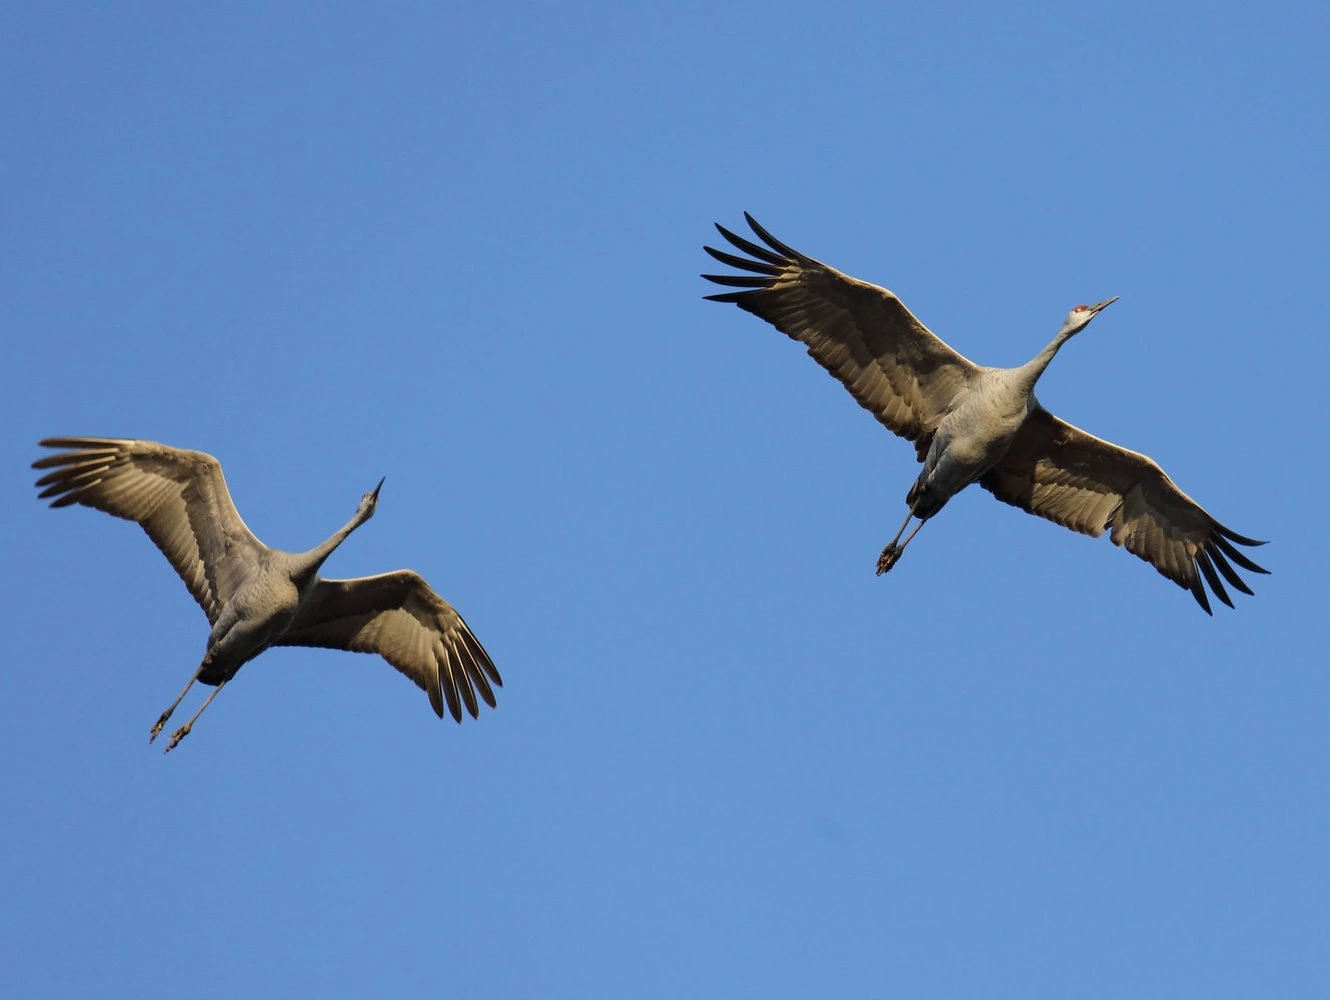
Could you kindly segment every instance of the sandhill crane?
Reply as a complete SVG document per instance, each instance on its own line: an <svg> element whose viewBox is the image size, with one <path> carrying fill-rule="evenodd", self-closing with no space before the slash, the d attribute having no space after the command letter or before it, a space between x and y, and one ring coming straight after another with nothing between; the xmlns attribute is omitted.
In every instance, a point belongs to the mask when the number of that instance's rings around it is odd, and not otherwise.
<svg viewBox="0 0 1330 1000"><path fill-rule="evenodd" d="M453 719L461 722L463 705L473 718L479 714L476 692L492 708L496 704L492 687L503 683L489 656L459 614L413 571L403 570L357 579L337 580L318 577L322 564L355 529L373 516L383 481L363 496L354 516L320 545L302 554L268 548L249 530L234 506L217 459L208 454L141 440L72 437L41 440L40 446L68 450L39 459L32 467L52 470L36 481L42 497L58 508L77 503L138 523L167 558L206 615L212 628L202 662L185 688L151 728L150 741L154 740L195 681L216 687L192 718L173 734L165 750L171 751L239 668L271 646L308 646L377 653L425 691L436 714L442 719L445 699Z"/></svg>
<svg viewBox="0 0 1330 1000"><path fill-rule="evenodd" d="M877 574L890 570L916 532L958 492L975 481L1004 502L1095 538L1108 529L1113 542L1154 565L1160 573L1191 592L1202 609L1211 614L1205 583L1229 608L1233 606L1219 576L1242 593L1252 593L1227 560L1254 573L1267 573L1234 547L1262 545L1223 526L1180 490L1151 458L1100 439L1054 417L1036 400L1033 387L1062 345L1118 297L1074 308L1050 343L1026 365L1008 369L975 365L930 332L891 291L852 278L777 241L746 212L745 218L765 248L716 225L721 235L747 258L705 246L712 258L747 274L702 276L719 284L745 290L705 296L753 312L796 341L890 431L914 443L922 470L906 496L907 518L878 559ZM901 542L905 529L917 518L915 529Z"/></svg>

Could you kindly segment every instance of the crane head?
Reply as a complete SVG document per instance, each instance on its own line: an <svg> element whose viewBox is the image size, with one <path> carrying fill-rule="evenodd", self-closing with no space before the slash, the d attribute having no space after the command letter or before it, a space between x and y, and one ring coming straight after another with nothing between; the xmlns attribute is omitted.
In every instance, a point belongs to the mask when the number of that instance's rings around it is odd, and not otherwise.
<svg viewBox="0 0 1330 1000"><path fill-rule="evenodd" d="M368 520L373 514L376 508L379 491L387 477L383 477L373 490L363 494L359 507L363 520Z"/></svg>
<svg viewBox="0 0 1330 1000"><path fill-rule="evenodd" d="M1102 310L1117 300L1120 296L1115 296L1093 305L1078 305L1070 311L1063 325L1061 333L1064 336L1070 336L1079 332Z"/></svg>

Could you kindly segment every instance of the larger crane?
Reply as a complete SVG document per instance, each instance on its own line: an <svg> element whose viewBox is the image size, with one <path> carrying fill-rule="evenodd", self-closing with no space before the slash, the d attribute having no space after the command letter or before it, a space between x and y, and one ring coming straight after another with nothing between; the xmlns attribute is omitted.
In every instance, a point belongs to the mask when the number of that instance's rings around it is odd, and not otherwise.
<svg viewBox="0 0 1330 1000"><path fill-rule="evenodd" d="M1190 592L1202 609L1212 614L1205 584L1225 605L1234 606L1223 584L1252 595L1229 561L1253 573L1268 573L1235 547L1265 544L1226 529L1186 494L1148 457L1096 437L1051 415L1035 398L1034 386L1063 344L1118 298L1073 308L1051 342L1030 361L1014 369L975 365L929 331L892 292L842 273L779 242L745 212L747 222L765 247L716 225L721 235L747 257L704 246L713 259L747 273L702 276L715 283L744 290L705 296L752 312L798 342L890 431L914 443L922 469L906 496L907 517L876 563L879 575L891 569L920 528L961 490L975 481L1002 501L1095 538L1109 530L1111 541L1152 564L1160 573ZM915 518L918 522L902 543L905 530Z"/></svg>
<svg viewBox="0 0 1330 1000"><path fill-rule="evenodd" d="M155 739L195 681L216 687L191 719L170 737L167 753L176 746L215 697L244 664L272 646L312 646L379 654L425 691L436 714L442 719L445 701L454 720L461 722L463 705L472 717L479 717L477 694L492 708L496 704L492 687L503 683L491 659L460 615L417 574L407 569L359 579L328 580L317 575L324 562L351 533L374 514L382 481L362 498L354 516L323 543L301 554L266 547L246 526L233 503L217 459L207 454L139 440L74 437L42 440L41 446L67 450L37 460L32 467L49 471L35 483L54 508L78 503L138 523L170 562L212 625L203 661L180 694L151 728L150 742Z"/></svg>

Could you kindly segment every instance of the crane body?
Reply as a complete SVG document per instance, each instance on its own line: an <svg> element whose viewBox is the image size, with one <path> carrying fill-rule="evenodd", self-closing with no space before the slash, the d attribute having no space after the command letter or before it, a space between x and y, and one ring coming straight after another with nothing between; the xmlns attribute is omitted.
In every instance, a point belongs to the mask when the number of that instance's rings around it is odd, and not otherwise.
<svg viewBox="0 0 1330 1000"><path fill-rule="evenodd" d="M1000 369L980 369L967 393L954 401L940 420L924 459L923 467L907 501L916 517L927 519L940 511L950 497L977 480L1004 456L1032 409L1033 396L1024 388L1023 379L1008 377L1015 373Z"/></svg>

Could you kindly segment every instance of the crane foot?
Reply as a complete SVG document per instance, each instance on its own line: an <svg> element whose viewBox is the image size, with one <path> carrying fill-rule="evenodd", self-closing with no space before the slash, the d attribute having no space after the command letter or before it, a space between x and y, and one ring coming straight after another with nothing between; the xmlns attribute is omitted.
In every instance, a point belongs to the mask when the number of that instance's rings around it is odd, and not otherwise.
<svg viewBox="0 0 1330 1000"><path fill-rule="evenodd" d="M888 571L894 566L899 559L903 551L903 547L893 543L886 546L882 552L877 563L876 572L879 576Z"/></svg>
<svg viewBox="0 0 1330 1000"><path fill-rule="evenodd" d="M170 713L164 713L152 727L150 731L150 737L149 742L152 744L161 732L168 718Z"/></svg>
<svg viewBox="0 0 1330 1000"><path fill-rule="evenodd" d="M180 742L190 731L193 723L189 723L177 730L171 737L166 747L164 752L168 753L176 747Z"/></svg>

